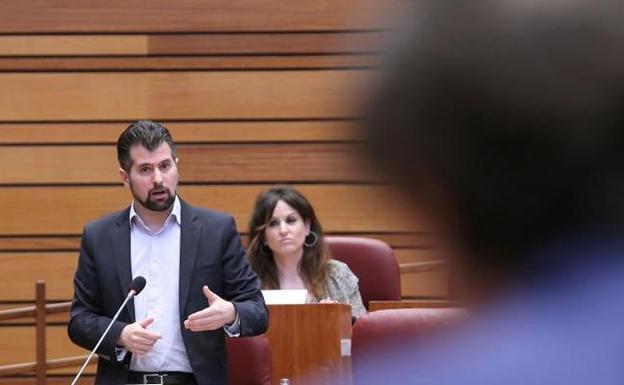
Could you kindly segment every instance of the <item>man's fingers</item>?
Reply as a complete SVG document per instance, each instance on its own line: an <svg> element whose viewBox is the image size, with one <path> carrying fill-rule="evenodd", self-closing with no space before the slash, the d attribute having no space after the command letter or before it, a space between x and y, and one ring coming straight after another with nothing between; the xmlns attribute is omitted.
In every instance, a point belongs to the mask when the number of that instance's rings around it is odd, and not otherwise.
<svg viewBox="0 0 624 385"><path fill-rule="evenodd" d="M142 328L138 328L133 331L131 335L133 338L146 340L155 341L161 338L161 335Z"/></svg>
<svg viewBox="0 0 624 385"><path fill-rule="evenodd" d="M213 312L212 312L210 307L191 314L187 317L187 320L195 320L210 317Z"/></svg>
<svg viewBox="0 0 624 385"><path fill-rule="evenodd" d="M236 315L234 306L229 302L225 301L209 290L208 286L204 286L203 289L204 293L211 303L209 307L194 313L188 316L184 323L185 328L194 331L214 330L222 327L235 319Z"/></svg>
<svg viewBox="0 0 624 385"><path fill-rule="evenodd" d="M197 331L216 330L222 326L217 320L209 319L199 319L190 321L189 320L185 321L185 327L192 331Z"/></svg>
<svg viewBox="0 0 624 385"><path fill-rule="evenodd" d="M152 349L154 345L162 336L147 329L154 321L154 319L150 317L140 321L138 321L125 327L122 331L120 338L120 344L133 353L143 355L148 353Z"/></svg>
<svg viewBox="0 0 624 385"><path fill-rule="evenodd" d="M143 330L141 332L140 330L137 334L147 339L156 341L157 340L161 338L161 335L149 331Z"/></svg>
<svg viewBox="0 0 624 385"><path fill-rule="evenodd" d="M152 345L161 338L157 335L144 335L140 334L136 333L138 334L133 335L131 340L133 343L137 343L150 344Z"/></svg>
<svg viewBox="0 0 624 385"><path fill-rule="evenodd" d="M129 350L136 354L147 354L153 347L160 337L151 333L140 333L145 330L139 330L138 332L133 334L130 338L130 343Z"/></svg>
<svg viewBox="0 0 624 385"><path fill-rule="evenodd" d="M208 308L201 311L192 314L188 316L187 320L185 320L184 324L186 328L192 331L215 330L222 326L218 315L212 308Z"/></svg>
<svg viewBox="0 0 624 385"><path fill-rule="evenodd" d="M149 351L153 346L153 344L145 343L138 343L134 345L134 347L135 349L141 351Z"/></svg>
<svg viewBox="0 0 624 385"><path fill-rule="evenodd" d="M204 294L208 300L209 304L211 304L216 301L220 299L220 297L216 294L211 291L207 285L204 285L202 289Z"/></svg>
<svg viewBox="0 0 624 385"><path fill-rule="evenodd" d="M144 328L146 328L154 322L154 318L151 318L151 317L140 321L139 324Z"/></svg>

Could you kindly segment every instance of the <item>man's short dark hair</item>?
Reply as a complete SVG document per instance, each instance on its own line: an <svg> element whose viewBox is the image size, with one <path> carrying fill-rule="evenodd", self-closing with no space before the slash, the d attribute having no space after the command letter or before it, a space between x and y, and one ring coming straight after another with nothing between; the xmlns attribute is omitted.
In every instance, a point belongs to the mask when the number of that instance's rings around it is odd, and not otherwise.
<svg viewBox="0 0 624 385"><path fill-rule="evenodd" d="M150 151L156 150L163 142L168 144L171 150L173 159L176 159L176 149L171 135L165 126L159 123L149 120L140 120L132 123L122 132L117 141L117 154L119 163L121 168L127 172L131 171L132 161L130 157L130 148L138 143Z"/></svg>
<svg viewBox="0 0 624 385"><path fill-rule="evenodd" d="M400 42L374 98L366 105L369 139L374 158L410 189L415 198L425 202L437 202L436 192L444 192L446 207L435 208L452 210L458 219L456 226L460 239L479 260L473 262L482 266L495 266L508 271L531 270L530 251L565 234L569 235L595 227L621 229L624 219L624 61L620 53L624 51L624 26L614 1L485 1L421 0L411 23L411 37ZM436 186L425 186L434 179Z"/></svg>

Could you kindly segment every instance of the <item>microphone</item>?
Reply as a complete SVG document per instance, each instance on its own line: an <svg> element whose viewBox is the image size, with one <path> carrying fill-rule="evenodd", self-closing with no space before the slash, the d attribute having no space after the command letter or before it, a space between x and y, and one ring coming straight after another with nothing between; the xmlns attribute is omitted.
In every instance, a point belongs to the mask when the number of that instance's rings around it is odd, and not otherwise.
<svg viewBox="0 0 624 385"><path fill-rule="evenodd" d="M116 321L122 310L130 299L135 296L139 294L144 288L146 284L146 280L143 276L138 276L134 278L129 287L128 293L125 299L108 325L108 326L91 352L87 358L74 379L70 385L75 385L77 381L88 364L95 352L99 347L115 321Z"/></svg>
<svg viewBox="0 0 624 385"><path fill-rule="evenodd" d="M129 287L129 292L134 291L133 297L139 294L144 288L146 284L146 280L145 278L141 276L137 276L131 283Z"/></svg>

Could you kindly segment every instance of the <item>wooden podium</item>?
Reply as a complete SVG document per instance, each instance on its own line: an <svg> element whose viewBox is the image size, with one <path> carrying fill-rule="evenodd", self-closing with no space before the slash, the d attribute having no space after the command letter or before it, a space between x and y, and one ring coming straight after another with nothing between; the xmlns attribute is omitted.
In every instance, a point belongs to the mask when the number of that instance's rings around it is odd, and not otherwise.
<svg viewBox="0 0 624 385"><path fill-rule="evenodd" d="M351 313L350 306L342 304L301 304L299 305L269 305L269 327L266 335L270 343L272 354L272 371L273 383L278 384L281 378L290 378L290 385L351 385L350 351L351 337Z"/></svg>

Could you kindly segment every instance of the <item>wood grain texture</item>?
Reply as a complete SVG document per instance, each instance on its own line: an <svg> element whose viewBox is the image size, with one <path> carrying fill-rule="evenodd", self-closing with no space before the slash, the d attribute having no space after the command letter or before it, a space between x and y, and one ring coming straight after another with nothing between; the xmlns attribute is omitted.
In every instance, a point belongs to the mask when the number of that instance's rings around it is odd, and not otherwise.
<svg viewBox="0 0 624 385"><path fill-rule="evenodd" d="M0 200L13 203L3 210L5 221L0 221L0 236L26 234L30 235L79 234L84 224L101 216L127 207L130 201L129 192L120 186L87 186L83 187L3 187L0 191ZM377 232L381 230L388 232L421 231L429 228L420 216L411 212L406 212L401 204L406 199L399 190L388 186L328 184L324 185L293 185L298 189L313 203L324 229L329 232ZM188 186L179 187L180 196L197 206L208 207L232 214L236 220L239 230L245 231L254 201L257 195L270 185L238 185Z"/></svg>
<svg viewBox="0 0 624 385"><path fill-rule="evenodd" d="M449 277L447 271L436 271L432 272L427 272L407 274L401 274L401 294L403 298L448 298L449 294Z"/></svg>
<svg viewBox="0 0 624 385"><path fill-rule="evenodd" d="M401 273L401 295L405 298L444 298L448 297L449 289L448 277L449 273L447 268L441 268L440 270L405 273ZM403 263L448 260L448 256L443 254L438 248L424 247L423 248L405 249L395 249L393 250L399 264Z"/></svg>
<svg viewBox="0 0 624 385"><path fill-rule="evenodd" d="M179 0L174 3L164 0L137 0L125 1L117 0L107 1L99 0L86 3L69 0L59 0L52 2L41 0L8 0L3 3L3 9L0 13L0 33L50 33L83 32L142 33L159 32L274 31L317 31L385 28L392 25L388 15L396 14L398 6L405 2L393 0L336 0L329 2L314 2L310 1L286 2L271 0L241 0L237 1L217 0L208 2L195 0Z"/></svg>
<svg viewBox="0 0 624 385"><path fill-rule="evenodd" d="M20 318L14 318L10 320L4 320L0 321L0 327L19 325L30 326L34 327L34 317L22 317ZM50 314L46 317L46 323L49 325L53 325L66 324L69 320L69 312L62 313ZM0 309L13 309L18 308L24 306L22 305L18 306L14 305L0 305ZM34 288L33 291L34 294Z"/></svg>
<svg viewBox="0 0 624 385"><path fill-rule="evenodd" d="M80 236L76 235L72 236L54 236L48 237L26 236L18 236L0 237L0 251L6 252L7 251L51 251L74 250L78 250L80 245Z"/></svg>
<svg viewBox="0 0 624 385"><path fill-rule="evenodd" d="M224 70L247 71L251 70L320 69L337 69L370 68L378 67L381 63L383 55L373 54L333 54L308 55L256 56L157 56L115 57L108 56L96 57L0 57L0 71L9 72L34 71L40 72L103 71L150 71L165 70L169 71L192 70L200 70L213 71Z"/></svg>
<svg viewBox="0 0 624 385"><path fill-rule="evenodd" d="M42 280L46 281L47 300L67 300L72 298L73 292L73 276L77 263L77 252L48 252L46 253L21 253L17 254L5 253L0 253L0 300L34 300L34 282Z"/></svg>
<svg viewBox="0 0 624 385"><path fill-rule="evenodd" d="M149 54L162 55L234 55L257 54L348 54L378 52L382 47L382 43L389 33L374 31L362 31L358 32L263 34L247 34L233 35L229 34L157 35L149 36Z"/></svg>
<svg viewBox="0 0 624 385"><path fill-rule="evenodd" d="M358 94L358 88L365 85L371 73L363 70L337 71L338 70L317 71L169 72L123 73L0 73L0 116L2 121L105 120L130 120L148 118L157 120L194 119L255 119L351 117L355 115L353 96Z"/></svg>
<svg viewBox="0 0 624 385"><path fill-rule="evenodd" d="M238 144L182 145L178 146L179 167L182 184L191 182L226 183L236 182L241 183L282 181L295 182L348 182L372 180L361 167L358 156L360 149L358 145L335 143L313 143L309 144L285 143L283 144ZM0 184L59 184L120 183L119 168L116 156L116 147L112 145L95 146L83 145L81 146L27 146L5 147L0 153L0 163L13 165L0 174Z"/></svg>
<svg viewBox="0 0 624 385"><path fill-rule="evenodd" d="M448 256L444 254L441 250L437 248L427 247L421 247L417 248L406 248L394 249L393 252L399 264L404 263L419 262L437 260L448 260Z"/></svg>
<svg viewBox="0 0 624 385"><path fill-rule="evenodd" d="M0 56L104 56L127 55L137 56L154 55L245 55L249 54L260 55L293 54L343 54L368 53L379 51L389 32L363 31L356 32L306 33L198 34L120 35L31 35L27 36L13 35L0 36Z"/></svg>
<svg viewBox="0 0 624 385"><path fill-rule="evenodd" d="M319 142L358 141L363 139L362 129L357 122L347 121L325 120L321 121L229 121L207 122L161 122L168 128L177 144L195 143L276 142ZM107 123L79 123L0 123L0 144L107 144L114 146L121 132L131 122Z"/></svg>
<svg viewBox="0 0 624 385"><path fill-rule="evenodd" d="M19 326L7 327L0 327L0 340L4 342L0 346L0 365L19 363L35 361L35 331L34 327L24 326ZM83 355L88 354L89 352L73 344L67 335L67 328L64 324L60 326L49 326L46 328L47 352L47 358L49 359ZM80 367L71 368L57 369L54 372L61 373L75 373ZM88 372L95 373L95 365L91 364L88 368Z"/></svg>
<svg viewBox="0 0 624 385"><path fill-rule="evenodd" d="M271 345L272 361L272 374L274 381L284 378L290 378L293 385L310 384L314 385L327 384L348 384L343 380L346 375L345 371L350 368L341 355L340 340L351 338L351 316L350 309L347 305L331 304L307 304L305 305L269 305L270 318L268 330L266 334Z"/></svg>
<svg viewBox="0 0 624 385"><path fill-rule="evenodd" d="M61 35L51 36L47 35L17 36L0 36L0 56L58 56L81 55L144 55L148 54L148 36L144 35L101 36L93 35Z"/></svg>

